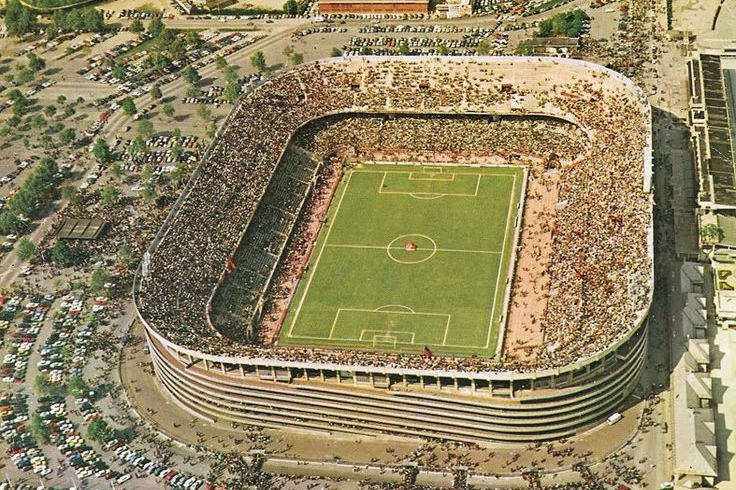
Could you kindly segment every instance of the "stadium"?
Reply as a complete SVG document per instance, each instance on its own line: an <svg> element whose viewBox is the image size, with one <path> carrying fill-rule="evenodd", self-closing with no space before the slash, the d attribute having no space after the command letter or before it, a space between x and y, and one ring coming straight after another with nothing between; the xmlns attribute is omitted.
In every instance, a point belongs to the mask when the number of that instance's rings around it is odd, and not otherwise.
<svg viewBox="0 0 736 490"><path fill-rule="evenodd" d="M246 95L231 113L148 250L136 277L133 296L162 389L184 410L208 420L329 433L385 434L473 442L528 442L568 437L598 424L623 405L637 385L646 353L648 312L653 290L651 170L651 109L642 91L625 76L580 60L510 56L437 58L379 57L336 58L304 64L276 76Z"/></svg>

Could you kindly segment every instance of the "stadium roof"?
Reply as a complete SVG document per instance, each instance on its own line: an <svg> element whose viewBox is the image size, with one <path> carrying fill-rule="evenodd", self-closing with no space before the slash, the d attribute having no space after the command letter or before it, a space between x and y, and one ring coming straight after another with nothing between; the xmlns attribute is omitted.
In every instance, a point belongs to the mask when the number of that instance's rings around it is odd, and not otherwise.
<svg viewBox="0 0 736 490"><path fill-rule="evenodd" d="M57 237L63 239L72 239L93 240L98 238L102 231L106 223L104 220L98 219L65 219L62 223L57 233Z"/></svg>
<svg viewBox="0 0 736 490"><path fill-rule="evenodd" d="M705 141L708 157L701 162L701 182L708 182L710 189L700 189L708 195L707 200L717 207L736 207L736 166L732 149L731 129L736 123L729 120L727 105L734 104L736 74L735 70L722 70L721 56L712 54L701 54L700 63L707 120L705 127Z"/></svg>

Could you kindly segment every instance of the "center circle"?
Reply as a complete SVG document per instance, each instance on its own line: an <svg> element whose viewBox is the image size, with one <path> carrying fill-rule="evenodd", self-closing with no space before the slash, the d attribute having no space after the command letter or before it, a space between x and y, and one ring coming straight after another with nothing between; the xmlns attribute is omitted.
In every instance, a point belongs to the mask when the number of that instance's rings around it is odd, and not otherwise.
<svg viewBox="0 0 736 490"><path fill-rule="evenodd" d="M420 234L407 234L396 237L387 245L386 250L389 257L394 261L401 264L414 264L426 261L433 257L437 251L437 245L430 237Z"/></svg>

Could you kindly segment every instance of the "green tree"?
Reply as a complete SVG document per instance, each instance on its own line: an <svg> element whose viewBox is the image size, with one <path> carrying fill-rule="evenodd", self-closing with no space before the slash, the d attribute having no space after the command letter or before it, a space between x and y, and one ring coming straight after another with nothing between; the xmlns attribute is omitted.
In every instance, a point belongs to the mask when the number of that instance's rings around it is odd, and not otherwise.
<svg viewBox="0 0 736 490"><path fill-rule="evenodd" d="M133 252L130 245L123 243L119 248L117 252L117 259L118 263L124 267L128 267L132 261L133 257Z"/></svg>
<svg viewBox="0 0 736 490"><path fill-rule="evenodd" d="M116 203L120 195L119 189L114 185L108 183L100 192L100 197L103 204L108 205Z"/></svg>
<svg viewBox="0 0 736 490"><path fill-rule="evenodd" d="M405 56L410 54L410 48L407 42L401 42L399 45L398 52L400 55Z"/></svg>
<svg viewBox="0 0 736 490"><path fill-rule="evenodd" d="M267 66L265 57L262 51L258 50L252 54L250 58L251 64L258 72L262 72L266 71Z"/></svg>
<svg viewBox="0 0 736 490"><path fill-rule="evenodd" d="M175 111L174 107L170 104L167 103L162 106L162 110L163 114L167 116L169 119L173 119L173 118Z"/></svg>
<svg viewBox="0 0 736 490"><path fill-rule="evenodd" d="M296 1L294 0L287 0L287 1L283 6L283 11L288 15L297 15L299 12L299 7Z"/></svg>
<svg viewBox="0 0 736 490"><path fill-rule="evenodd" d="M18 72L15 78L16 83L19 85L23 85L28 83L34 80L35 76L34 72L30 68L22 67Z"/></svg>
<svg viewBox="0 0 736 490"><path fill-rule="evenodd" d="M291 64L295 66L302 63L304 61L304 57L303 53L295 52L294 51L290 57L290 60Z"/></svg>
<svg viewBox="0 0 736 490"><path fill-rule="evenodd" d="M239 96L241 88L237 82L227 82L223 91L223 96L229 103L234 104L237 100Z"/></svg>
<svg viewBox="0 0 736 490"><path fill-rule="evenodd" d="M217 68L217 69L222 70L229 66L227 61L223 56L219 55L215 58L215 64Z"/></svg>
<svg viewBox="0 0 736 490"><path fill-rule="evenodd" d="M45 59L40 57L31 51L27 56L29 60L29 67L33 72L37 72L42 70L46 68L46 63Z"/></svg>
<svg viewBox="0 0 736 490"><path fill-rule="evenodd" d="M43 111L46 116L48 117L52 117L56 112L56 107L53 105L48 105L46 106L45 106Z"/></svg>
<svg viewBox="0 0 736 490"><path fill-rule="evenodd" d="M88 438L92 440L97 442L101 442L108 438L111 433L111 429L103 418L98 418L89 424L87 430L87 434Z"/></svg>
<svg viewBox="0 0 736 490"><path fill-rule="evenodd" d="M57 98L57 103L60 105L64 105L67 99L64 95L59 95Z"/></svg>
<svg viewBox="0 0 736 490"><path fill-rule="evenodd" d="M26 237L22 237L18 242L16 253L18 257L21 261L26 261L30 259L35 256L37 248L35 244L31 240Z"/></svg>
<svg viewBox="0 0 736 490"><path fill-rule="evenodd" d="M90 290L94 293L99 293L105 290L104 285L109 282L110 277L110 273L105 269L95 269L90 278Z"/></svg>
<svg viewBox="0 0 736 490"><path fill-rule="evenodd" d="M160 18L156 17L149 22L147 29L150 35L154 38L158 38L161 34L161 33L165 31L165 26Z"/></svg>
<svg viewBox="0 0 736 490"><path fill-rule="evenodd" d="M144 200L148 202L152 202L157 196L155 185L150 182L148 182L143 185L143 188L141 194Z"/></svg>
<svg viewBox="0 0 736 490"><path fill-rule="evenodd" d="M137 19L136 19L130 24L129 29L130 31L136 33L140 33L144 31L145 29L141 20Z"/></svg>
<svg viewBox="0 0 736 490"><path fill-rule="evenodd" d="M36 376L34 382L34 386L38 394L45 396L51 396L60 395L64 393L65 389L63 386L52 383L48 375L44 374L40 374Z"/></svg>
<svg viewBox="0 0 736 490"><path fill-rule="evenodd" d="M182 72L182 77L185 81L191 85L196 85L202 77L197 70L193 67L191 65L187 65Z"/></svg>
<svg viewBox="0 0 736 490"><path fill-rule="evenodd" d="M131 116L136 113L137 113L137 108L132 98L128 97L127 97L121 102L121 106L123 110L127 115Z"/></svg>
<svg viewBox="0 0 736 490"><path fill-rule="evenodd" d="M230 82L237 81L239 77L237 72L238 68L237 66L233 65L229 65L224 69L224 73L226 81Z"/></svg>
<svg viewBox="0 0 736 490"><path fill-rule="evenodd" d="M8 33L15 36L20 37L28 33L34 32L38 28L36 13L29 8L25 7L17 0L9 0L6 5L5 10L5 23Z"/></svg>
<svg viewBox="0 0 736 490"><path fill-rule="evenodd" d="M147 119L143 119L139 121L137 131L139 135L145 139L149 138L153 135L155 131L153 123Z"/></svg>
<svg viewBox="0 0 736 490"><path fill-rule="evenodd" d="M438 46L438 55L442 56L446 56L449 54L449 50L447 46L443 43Z"/></svg>
<svg viewBox="0 0 736 490"><path fill-rule="evenodd" d="M700 238L701 244L705 246L709 246L713 247L722 241L725 235L723 229L716 224L711 223L703 225L700 229Z"/></svg>
<svg viewBox="0 0 736 490"><path fill-rule="evenodd" d="M162 93L159 85L158 84L154 84L151 89L150 92L151 96L156 100L160 100L162 96Z"/></svg>
<svg viewBox="0 0 736 490"><path fill-rule="evenodd" d="M20 232L25 228L25 224L19 217L16 213L8 211L0 212L0 233L5 235L10 234L16 234Z"/></svg>
<svg viewBox="0 0 736 490"><path fill-rule="evenodd" d="M333 47L331 50L330 55L332 57L339 57L343 55L343 50L337 47Z"/></svg>
<svg viewBox="0 0 736 490"><path fill-rule="evenodd" d="M51 432L50 428L42 419L38 413L35 413L31 415L29 423L29 430L31 435L38 445L44 445L50 443Z"/></svg>
<svg viewBox="0 0 736 490"><path fill-rule="evenodd" d="M50 259L56 266L65 267L72 265L75 261L75 255L73 250L69 247L65 241L59 240L50 250Z"/></svg>
<svg viewBox="0 0 736 490"><path fill-rule="evenodd" d="M66 384L67 392L73 396L79 398L84 397L89 393L90 389L88 385L82 376L78 375L69 376Z"/></svg>
<svg viewBox="0 0 736 490"><path fill-rule="evenodd" d="M217 132L217 126L215 122L214 121L210 121L207 126L206 129L206 134L210 139L214 139L215 136Z"/></svg>
<svg viewBox="0 0 736 490"><path fill-rule="evenodd" d="M102 138L97 138L94 144L93 149L93 154L97 160L103 162L107 162L111 160L112 156L112 152L109 146L106 141Z"/></svg>
<svg viewBox="0 0 736 490"><path fill-rule="evenodd" d="M79 202L79 193L77 188L71 185L66 185L61 188L61 194L62 198L68 201L73 204Z"/></svg>
<svg viewBox="0 0 736 490"><path fill-rule="evenodd" d="M205 121L209 121L211 119L212 115L211 109L205 105L199 105L197 108L197 113L199 117Z"/></svg>
<svg viewBox="0 0 736 490"><path fill-rule="evenodd" d="M111 175L116 179L121 177L123 173L123 170L121 165L120 162L114 162L110 165L109 170Z"/></svg>
<svg viewBox="0 0 736 490"><path fill-rule="evenodd" d="M491 46L488 40L484 39L477 45L476 50L477 54L482 55L484 56L489 54L491 49Z"/></svg>
<svg viewBox="0 0 736 490"><path fill-rule="evenodd" d="M187 97L195 97L195 98L200 96L202 92L195 86L188 86L186 92Z"/></svg>
<svg viewBox="0 0 736 490"><path fill-rule="evenodd" d="M146 183L152 181L152 178L154 174L154 169L152 165L150 164L144 164L141 170L141 180Z"/></svg>
<svg viewBox="0 0 736 490"><path fill-rule="evenodd" d="M71 105L66 105L64 108L64 113L65 117L69 118L70 117L76 113L76 109Z"/></svg>
<svg viewBox="0 0 736 490"><path fill-rule="evenodd" d="M59 133L59 139L60 143L65 145L72 142L76 139L75 128L66 128Z"/></svg>
<svg viewBox="0 0 736 490"><path fill-rule="evenodd" d="M31 119L30 123L32 128L35 130L39 130L43 128L47 125L47 122L45 118L42 114L35 114Z"/></svg>
<svg viewBox="0 0 736 490"><path fill-rule="evenodd" d="M128 148L128 152L132 158L139 160L145 156L146 150L146 144L144 140L138 135L130 144Z"/></svg>

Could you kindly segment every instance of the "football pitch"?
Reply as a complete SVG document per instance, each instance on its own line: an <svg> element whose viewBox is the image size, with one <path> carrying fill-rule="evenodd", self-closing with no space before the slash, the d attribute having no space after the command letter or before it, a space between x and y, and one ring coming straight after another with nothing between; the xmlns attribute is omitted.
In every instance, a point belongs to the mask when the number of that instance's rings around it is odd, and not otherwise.
<svg viewBox="0 0 736 490"><path fill-rule="evenodd" d="M346 171L337 190L304 274L294 295L279 337L279 345L394 351L421 354L426 346L436 355L491 356L495 354L503 316L525 172L524 167L506 166L491 167L365 164Z"/></svg>

